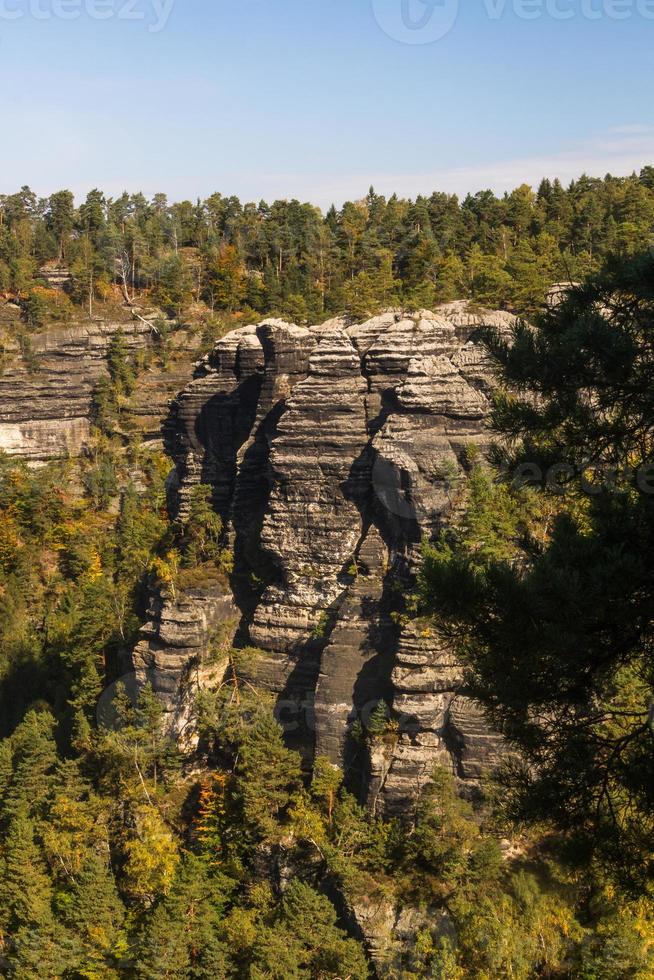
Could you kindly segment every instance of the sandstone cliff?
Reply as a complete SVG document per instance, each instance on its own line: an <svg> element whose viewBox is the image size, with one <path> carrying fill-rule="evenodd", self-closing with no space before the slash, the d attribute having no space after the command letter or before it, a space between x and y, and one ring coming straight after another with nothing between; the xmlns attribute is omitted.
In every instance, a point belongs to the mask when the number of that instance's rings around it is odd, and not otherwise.
<svg viewBox="0 0 654 980"><path fill-rule="evenodd" d="M432 312L406 313L392 310L359 325L340 319L307 329L273 319L229 333L197 367L195 377L175 401L165 428L166 444L176 463L173 507L183 518L192 487L201 481L213 485L215 503L228 527L235 554L234 596L241 618L237 639L264 651L253 669L255 681L278 694L280 720L306 751L314 751L346 769L351 784L388 812L407 810L437 762L447 764L465 785L474 785L498 747L471 704L458 693L460 670L443 641L424 624L403 616L401 597L411 586L423 538L434 539L455 513L467 471L469 446L487 443L485 420L489 410L489 368L477 338L483 325L509 331L513 319L509 314L472 312L465 303L454 303ZM357 735L381 700L387 703L397 721L385 737L363 743ZM135 657L143 664L143 645Z"/></svg>
<svg viewBox="0 0 654 980"><path fill-rule="evenodd" d="M129 311L111 320L86 320L27 333L20 339L20 311L9 303L0 308L0 449L37 465L55 459L79 455L90 434L92 396L98 380L107 371L106 356L112 336L119 330L123 330L127 351L133 356L152 347L156 335L153 323L130 316ZM140 380L132 412L144 439L161 439L160 430L171 398L187 380L193 353L197 350L197 340L185 332L178 332L173 339L179 360L167 370L146 371Z"/></svg>
<svg viewBox="0 0 654 980"><path fill-rule="evenodd" d="M457 511L470 443L485 444L490 377L478 336L481 326L510 329L510 314L474 312L463 302L429 312L390 311L358 325L341 318L308 329L273 319L228 333L196 367L194 379L174 399L164 426L164 441L176 464L171 486L171 509L184 518L191 489L200 481L211 485L234 550L233 596L209 589L174 602L155 596L131 663L138 677L148 677L167 705L169 728L192 742L191 719L194 687L218 676L226 661L211 652L216 631L263 651L252 665L252 680L276 693L286 732L306 754L319 753L345 769L351 786L387 812L406 811L438 760L451 768L465 785L474 785L498 745L475 711L458 692L460 670L445 643L424 624L406 617L400 597L411 589L423 538L433 539ZM0 448L36 463L79 453L89 435L92 396L113 334L120 328L133 355L153 345L153 326L142 318L124 322L88 321L33 334L27 354L15 341L6 342L0 385ZM185 333L173 338L179 359L166 369L142 373L133 412L144 439L157 439L170 396L186 382L195 340ZM360 729L383 700L397 721L385 738L361 740Z"/></svg>

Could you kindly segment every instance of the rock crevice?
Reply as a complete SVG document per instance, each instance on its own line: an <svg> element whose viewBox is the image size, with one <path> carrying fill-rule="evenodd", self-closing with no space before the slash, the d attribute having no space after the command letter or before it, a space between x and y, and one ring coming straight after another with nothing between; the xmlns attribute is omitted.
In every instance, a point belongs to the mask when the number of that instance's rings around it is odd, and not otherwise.
<svg viewBox="0 0 654 980"><path fill-rule="evenodd" d="M240 641L264 650L256 671L258 682L279 694L299 740L361 781L372 805L398 812L414 799L438 762L449 767L463 783L474 784L497 750L497 739L487 731L475 708L459 694L460 669L446 645L423 624L392 615L417 570L422 539L435 539L458 512L471 444L486 446L491 376L479 335L485 325L508 332L514 320L509 314L475 312L457 302L432 312L390 311L358 325L339 319L309 329L273 319L229 333L198 367L195 379L178 397L167 425L167 440L178 466L177 509L183 518L193 485L209 482L235 548L235 595L241 614ZM395 741L368 755L352 734L354 721L364 722L379 701L385 701L400 724Z"/></svg>

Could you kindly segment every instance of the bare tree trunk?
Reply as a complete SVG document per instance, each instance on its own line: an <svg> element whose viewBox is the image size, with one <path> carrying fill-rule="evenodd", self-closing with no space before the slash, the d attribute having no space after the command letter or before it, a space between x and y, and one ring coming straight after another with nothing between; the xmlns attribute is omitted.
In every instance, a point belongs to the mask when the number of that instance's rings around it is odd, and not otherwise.
<svg viewBox="0 0 654 980"><path fill-rule="evenodd" d="M89 278L89 317L92 318L93 316L93 272L91 267Z"/></svg>
<svg viewBox="0 0 654 980"><path fill-rule="evenodd" d="M133 294L130 298L128 283L130 275L131 264L127 253L123 252L119 258L120 268L119 274L123 295L127 304L131 306L133 302ZM133 270L132 268L131 273L133 280Z"/></svg>

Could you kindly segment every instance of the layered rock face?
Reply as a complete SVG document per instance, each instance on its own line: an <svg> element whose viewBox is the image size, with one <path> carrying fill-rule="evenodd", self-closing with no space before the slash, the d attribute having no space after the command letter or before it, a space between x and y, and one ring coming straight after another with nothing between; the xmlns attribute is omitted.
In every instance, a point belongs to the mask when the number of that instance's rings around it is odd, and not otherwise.
<svg viewBox="0 0 654 980"><path fill-rule="evenodd" d="M435 539L459 506L471 443L485 445L490 375L477 335L483 325L509 331L513 320L509 314L472 312L463 302L428 312L389 311L361 325L339 319L308 329L274 320L236 330L221 340L174 404L166 429L167 444L177 463L176 507L183 517L192 487L202 481L213 485L215 502L229 529L236 559L235 598L242 614L238 642L262 648L256 679L279 694L281 720L303 745L343 767L373 805L389 811L406 809L439 761L472 786L498 748L471 705L457 693L461 671L442 641L425 624L400 618L398 597L412 586L423 538ZM399 731L368 755L351 731L356 720L366 721L382 699L399 719Z"/></svg>
<svg viewBox="0 0 654 980"><path fill-rule="evenodd" d="M508 331L514 318L502 313L481 313L457 302L432 312L391 310L358 325L341 318L307 328L272 319L231 332L196 366L195 375L167 410L169 399L186 381L197 340L182 333L173 338L174 359L165 372L158 367L141 373L132 413L145 439L158 439L165 414L164 441L177 466L170 486L172 510L183 519L194 485L211 484L215 506L224 519L235 554L234 596L199 590L172 601L156 595L130 666L139 681L148 678L167 706L167 726L184 741L191 737L194 688L219 676L226 659L216 653L216 634L263 651L251 664L252 680L278 694L280 719L299 747L345 768L351 783L374 807L403 812L440 761L472 786L498 746L470 704L458 693L460 668L445 644L425 624L402 617L401 596L411 590L423 538L434 539L458 511L470 444L485 445L490 376L477 336L483 325ZM17 341L19 310L0 310L0 334L4 332L0 381L0 449L37 464L81 452L89 436L92 398L113 335L120 329L132 356L147 349L155 338L152 324L143 318L77 323L29 335L29 348L21 350ZM352 733L356 721L366 723L381 700L392 709L400 729L368 750Z"/></svg>
<svg viewBox="0 0 654 980"><path fill-rule="evenodd" d="M133 356L151 346L154 336L153 325L142 319L114 321L90 320L27 334L27 344L21 345L15 336L20 313L5 306L0 313L0 336L3 362L0 374L0 449L37 465L56 459L78 455L90 434L93 393L98 380L106 371L106 356L111 339L118 330L124 331L126 350ZM178 370L147 372L140 380L134 414L145 439L161 439L161 423L167 412L168 403L187 379L190 359L181 357ZM177 335L176 347L192 351L194 342L185 336ZM9 331L3 338L3 327Z"/></svg>
<svg viewBox="0 0 654 980"><path fill-rule="evenodd" d="M141 639L132 653L133 681L135 690L140 690L147 682L167 709L164 721L166 730L176 738L181 748L188 750L194 748L197 738L195 723L195 699L198 688L213 686L221 681L228 664L228 655L239 619L239 612L232 599L219 585L212 587L188 590L180 597L163 596L158 592L152 595L146 621L141 629Z"/></svg>

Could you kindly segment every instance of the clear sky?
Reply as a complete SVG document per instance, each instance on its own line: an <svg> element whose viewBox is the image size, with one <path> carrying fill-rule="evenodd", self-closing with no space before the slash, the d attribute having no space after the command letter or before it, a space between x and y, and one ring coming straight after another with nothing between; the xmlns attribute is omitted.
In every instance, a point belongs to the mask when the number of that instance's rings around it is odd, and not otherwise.
<svg viewBox="0 0 654 980"><path fill-rule="evenodd" d="M582 172L623 174L654 160L654 0L469 0L377 0L0 0L0 73L1 81L0 192L10 192L27 183L42 195L67 186L80 196L95 185L114 195L123 190L166 193L173 199L203 197L216 190L250 200L296 197L324 206L364 195L371 183L379 192L413 195L438 189L462 193L488 187L498 191L548 175L568 180Z"/></svg>

